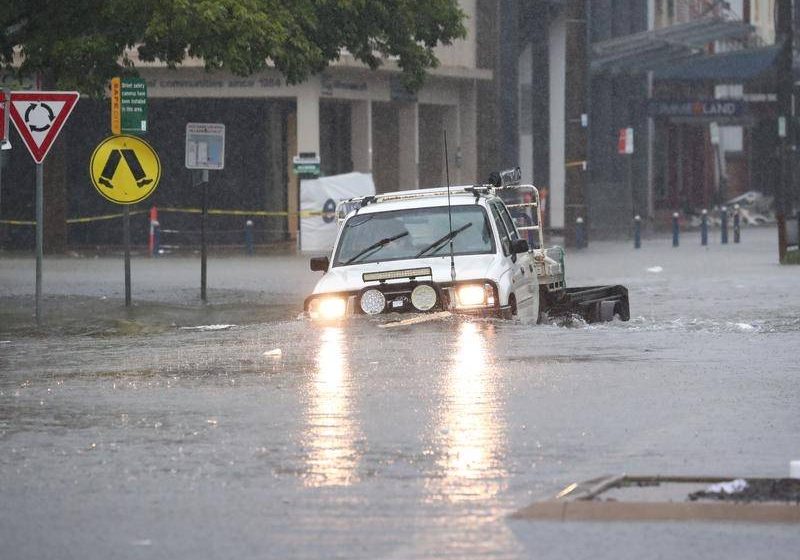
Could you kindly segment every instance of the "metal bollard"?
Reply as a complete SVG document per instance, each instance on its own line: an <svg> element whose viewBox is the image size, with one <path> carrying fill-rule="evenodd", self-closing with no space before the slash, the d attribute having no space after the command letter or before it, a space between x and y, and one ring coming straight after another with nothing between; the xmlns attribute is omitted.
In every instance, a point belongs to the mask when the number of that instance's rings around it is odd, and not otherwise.
<svg viewBox="0 0 800 560"><path fill-rule="evenodd" d="M247 220L245 224L245 248L247 256L252 256L254 253L254 236L253 227L254 225L252 220Z"/></svg>
<svg viewBox="0 0 800 560"><path fill-rule="evenodd" d="M679 215L676 211L672 216L672 234L673 232L672 245L674 247L679 247Z"/></svg>
<svg viewBox="0 0 800 560"><path fill-rule="evenodd" d="M149 216L150 226L149 236L148 243L149 251L152 257L154 254L154 224L158 222L158 213L157 208L154 204L150 210Z"/></svg>
<svg viewBox="0 0 800 560"><path fill-rule="evenodd" d="M641 218L638 214L634 218L634 249L641 249Z"/></svg>
<svg viewBox="0 0 800 560"><path fill-rule="evenodd" d="M728 215L726 206L721 206L721 243L724 244L728 244Z"/></svg>
<svg viewBox="0 0 800 560"><path fill-rule="evenodd" d="M734 207L733 224L734 243L736 244L740 243L740 207L737 203Z"/></svg>
<svg viewBox="0 0 800 560"><path fill-rule="evenodd" d="M160 255L160 224L157 220L150 223L153 234L152 236L153 242L151 257L152 255L154 257Z"/></svg>
<svg viewBox="0 0 800 560"><path fill-rule="evenodd" d="M707 209L702 209L701 234L701 246L708 246L708 213Z"/></svg>
<svg viewBox="0 0 800 560"><path fill-rule="evenodd" d="M584 221L582 217L576 217L576 226L575 230L576 234L575 238L576 248L579 249L585 248L585 228Z"/></svg>

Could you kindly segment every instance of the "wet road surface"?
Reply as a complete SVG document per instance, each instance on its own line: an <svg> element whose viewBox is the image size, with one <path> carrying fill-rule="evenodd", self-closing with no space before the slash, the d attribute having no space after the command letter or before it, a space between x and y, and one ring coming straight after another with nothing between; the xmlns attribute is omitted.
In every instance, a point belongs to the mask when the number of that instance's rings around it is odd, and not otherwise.
<svg viewBox="0 0 800 560"><path fill-rule="evenodd" d="M316 279L304 260L290 257L210 260L210 307L197 304L195 260L134 261L134 310L121 308L121 263L111 259L46 260L47 325L38 330L30 323L29 260L0 259L0 558L643 558L757 558L796 558L800 537L796 526L698 523L620 524L509 522L507 514L572 482L609 473L785 476L790 460L800 458L800 388L796 355L800 335L799 269L775 265L774 230L745 230L744 246L669 247L667 241L635 253L626 243L594 243L589 251L568 255L567 270L569 284L622 283L630 286L632 321L589 326L561 323L533 326L512 322L451 319L393 329L379 329L375 320L357 320L345 326L323 327L298 318L303 296ZM212 324L233 325L213 331L190 328Z"/></svg>

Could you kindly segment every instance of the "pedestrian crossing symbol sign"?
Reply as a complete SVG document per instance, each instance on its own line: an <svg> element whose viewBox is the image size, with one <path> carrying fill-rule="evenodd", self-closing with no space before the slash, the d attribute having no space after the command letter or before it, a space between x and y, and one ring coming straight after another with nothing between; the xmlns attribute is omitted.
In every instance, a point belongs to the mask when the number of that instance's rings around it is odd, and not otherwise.
<svg viewBox="0 0 800 560"><path fill-rule="evenodd" d="M116 135L105 139L97 146L92 155L90 163L90 174L94 187L103 197L117 204L134 204L144 200L156 189L161 175L160 161L154 149L145 141L137 137L125 135Z"/></svg>

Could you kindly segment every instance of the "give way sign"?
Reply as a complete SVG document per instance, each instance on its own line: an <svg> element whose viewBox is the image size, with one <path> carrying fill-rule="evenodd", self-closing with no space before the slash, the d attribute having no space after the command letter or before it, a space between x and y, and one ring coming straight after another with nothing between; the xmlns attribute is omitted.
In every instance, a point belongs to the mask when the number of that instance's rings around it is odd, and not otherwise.
<svg viewBox="0 0 800 560"><path fill-rule="evenodd" d="M9 107L10 117L36 163L41 164L79 98L79 92L62 92L28 91L26 92L12 92Z"/></svg>

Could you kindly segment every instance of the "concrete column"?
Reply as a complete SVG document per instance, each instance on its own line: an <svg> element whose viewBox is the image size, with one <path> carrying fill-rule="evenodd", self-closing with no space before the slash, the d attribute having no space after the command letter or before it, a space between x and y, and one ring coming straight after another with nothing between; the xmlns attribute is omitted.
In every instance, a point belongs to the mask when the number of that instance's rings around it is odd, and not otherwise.
<svg viewBox="0 0 800 560"><path fill-rule="evenodd" d="M353 167L353 171L368 173L372 171L372 105L371 100L351 101L351 155Z"/></svg>
<svg viewBox="0 0 800 560"><path fill-rule="evenodd" d="M549 105L550 127L550 183L549 187L550 227L557 229L564 228L565 224L565 120L566 68L566 22L564 16L560 15L550 25L549 63L550 101Z"/></svg>
<svg viewBox="0 0 800 560"><path fill-rule="evenodd" d="M297 97L297 136L298 152L313 152L320 155L320 147L319 96L319 88L314 86L315 80L309 80L307 87L303 88Z"/></svg>
<svg viewBox="0 0 800 560"><path fill-rule="evenodd" d="M398 156L399 178L399 190L416 189L419 185L419 142L418 103L403 103L400 107L399 111L398 134Z"/></svg>
<svg viewBox="0 0 800 560"><path fill-rule="evenodd" d="M533 183L533 160L534 162L532 99L533 75L533 43L529 43L520 55L518 63L519 107L519 117L518 121L519 131L519 164L523 184Z"/></svg>
<svg viewBox="0 0 800 560"><path fill-rule="evenodd" d="M460 162L456 179L458 184L472 184L481 182L487 178L477 176L478 145L477 132L477 85L474 81L464 85L461 90L460 101L458 109L458 124L460 144Z"/></svg>
<svg viewBox="0 0 800 560"><path fill-rule="evenodd" d="M442 125L447 134L447 139L449 175L451 185L461 184L460 170L463 158L462 156L461 143L459 106L455 105L442 106ZM437 182L437 178L432 177L425 183L446 185L446 168L443 164L441 168L441 176ZM442 153L439 155L440 161L444 161L444 144L443 137L440 141ZM441 138L442 134L441 129L438 133Z"/></svg>

